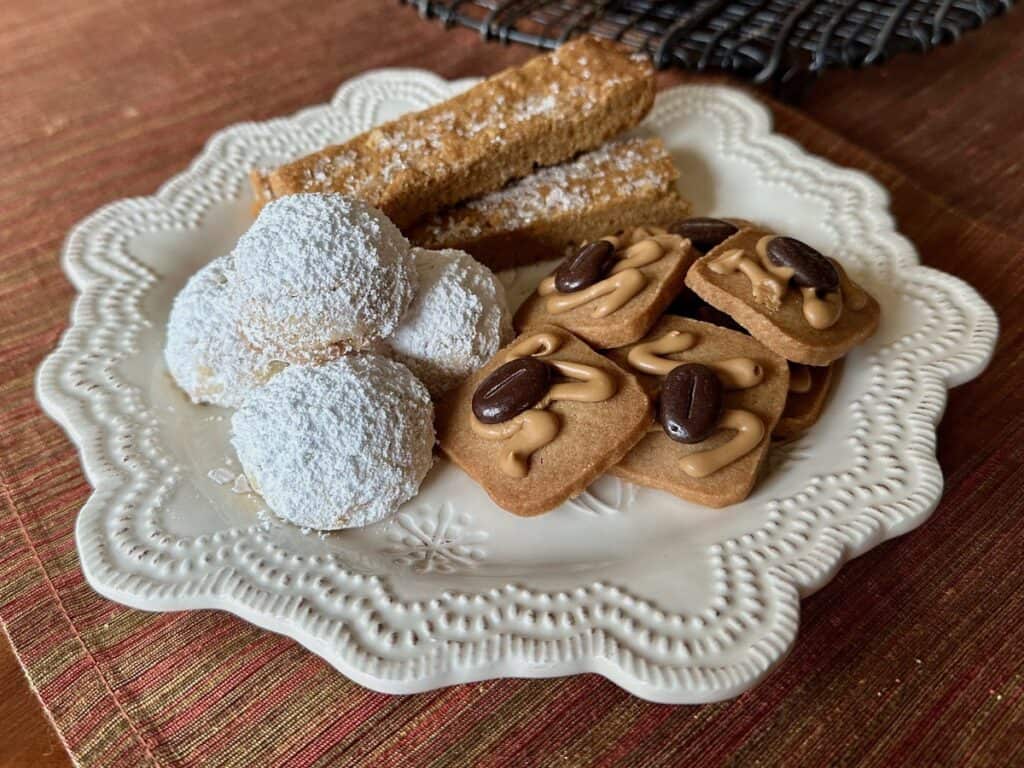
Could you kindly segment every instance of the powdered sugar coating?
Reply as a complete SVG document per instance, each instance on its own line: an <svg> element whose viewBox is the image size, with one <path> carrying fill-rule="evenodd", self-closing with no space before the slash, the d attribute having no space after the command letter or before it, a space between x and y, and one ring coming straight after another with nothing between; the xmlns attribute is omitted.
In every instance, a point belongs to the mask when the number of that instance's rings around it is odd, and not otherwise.
<svg viewBox="0 0 1024 768"><path fill-rule="evenodd" d="M512 329L503 286L493 272L463 251L449 249L440 251L414 248L412 254L418 278L417 295L394 335L386 343L393 356L411 369L436 399L483 365L512 337Z"/></svg>
<svg viewBox="0 0 1024 768"><path fill-rule="evenodd" d="M324 530L366 526L388 517L416 493L433 460L434 431L432 402L426 389L405 366L376 354L354 354L317 366L292 366L252 393L232 417L232 443L252 488L262 495L272 512L296 525Z"/></svg>
<svg viewBox="0 0 1024 768"><path fill-rule="evenodd" d="M381 212L360 201L333 194L299 194L268 202L251 228L239 240L234 251L240 286L249 316L245 334L257 345L290 362L317 362L336 356L338 349L359 350L392 333L414 296L415 274L409 255L409 244L396 227Z"/></svg>
<svg viewBox="0 0 1024 768"><path fill-rule="evenodd" d="M167 367L172 376L194 403L207 403L227 407L237 407L250 390L265 383L284 364L276 363L272 356L249 343L241 332L241 305L233 257L228 255L214 260L193 275L174 300L168 321L164 356Z"/></svg>

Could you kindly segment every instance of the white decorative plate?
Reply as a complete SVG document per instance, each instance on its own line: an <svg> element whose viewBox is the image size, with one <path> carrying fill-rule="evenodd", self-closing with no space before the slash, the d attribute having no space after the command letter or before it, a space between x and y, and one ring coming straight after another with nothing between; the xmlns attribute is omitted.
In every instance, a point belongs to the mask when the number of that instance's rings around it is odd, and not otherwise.
<svg viewBox="0 0 1024 768"><path fill-rule="evenodd" d="M722 510L706 509L608 478L551 514L524 520L498 510L463 473L440 460L419 495L391 522L358 531L322 536L271 521L258 498L231 490L237 466L227 439L228 411L191 405L169 380L161 355L170 300L199 266L230 249L249 221L246 173L338 141L407 110L427 106L466 87L414 69L373 72L343 85L331 103L266 123L237 125L216 135L193 165L151 197L117 201L74 228L63 251L65 269L80 293L69 329L38 375L39 399L78 444L93 494L79 515L76 537L84 571L93 587L111 599L151 611L218 607L296 639L353 679L379 691L405 693L498 676L543 677L596 671L643 698L678 704L733 697L758 682L781 660L796 639L800 598L823 586L845 561L922 523L937 504L943 484L933 447L948 388L978 375L992 355L998 325L992 309L960 279L920 266L912 245L895 231L885 192L865 175L836 167L772 132L768 110L741 92L719 87L685 86L662 93L643 129L663 137L682 170L681 188L700 212L754 218L836 255L883 302L882 328L869 344L851 354L823 419L802 439L774 452L769 472L746 503ZM525 276L504 276L521 287Z"/></svg>

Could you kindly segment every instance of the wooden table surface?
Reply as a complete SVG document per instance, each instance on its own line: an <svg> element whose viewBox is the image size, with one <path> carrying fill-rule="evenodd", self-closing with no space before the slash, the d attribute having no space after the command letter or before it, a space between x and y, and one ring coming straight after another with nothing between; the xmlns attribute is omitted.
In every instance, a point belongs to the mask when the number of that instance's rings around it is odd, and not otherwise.
<svg viewBox="0 0 1024 768"><path fill-rule="evenodd" d="M280 21L282 3L180 2L101 0L95 2L7 0L0 11L0 75L4 96L0 119L0 167L33 168L1 192L0 244L11 235L10 220L20 217L19 242L6 253L42 249L55 254L68 227L97 206L120 197L151 193L164 178L184 167L210 133L232 122L263 119L327 100L340 81L367 69L386 66L424 66L448 77L490 73L530 55L529 48L485 45L470 31L443 32L437 24L420 21L412 10L379 0L297 3L290 24L322 30L321 44L292 51L286 61L261 54L260 36L287 34L289 30L265 23L265 15ZM1024 239L1024 48L1024 13L1012 12L957 44L922 57L904 56L867 71L829 73L799 106L806 114L884 160L954 206L1016 238ZM71 764L19 668L8 642L0 639L0 766L63 766ZM222 81L237 80L241 69L246 86L225 104ZM668 72L660 77L667 86L689 76ZM43 207L47 216L32 216Z"/></svg>

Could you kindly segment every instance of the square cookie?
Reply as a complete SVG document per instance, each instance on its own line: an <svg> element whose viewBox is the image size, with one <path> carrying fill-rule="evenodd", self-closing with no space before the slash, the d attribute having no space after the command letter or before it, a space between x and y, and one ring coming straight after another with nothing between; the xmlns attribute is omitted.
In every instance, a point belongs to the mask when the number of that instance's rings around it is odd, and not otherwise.
<svg viewBox="0 0 1024 768"><path fill-rule="evenodd" d="M729 315L766 346L791 361L821 366L839 358L874 333L879 323L880 309L877 301L851 281L837 261L826 257L799 241L751 228L744 229L721 243L695 262L686 277L686 285L707 302Z"/></svg>
<svg viewBox="0 0 1024 768"><path fill-rule="evenodd" d="M483 487L496 504L517 515L532 516L546 512L579 493L617 461L643 437L652 421L651 402L635 378L561 327L541 326L529 330L497 353L482 369L443 399L436 409L437 435L442 452Z"/></svg>
<svg viewBox="0 0 1024 768"><path fill-rule="evenodd" d="M684 499L712 507L721 507L743 501L753 488L770 446L770 437L786 402L789 374L786 361L749 336L700 321L667 315L639 343L608 353L610 357L639 378L641 384L657 402L658 418L647 435L609 473L633 482L663 490ZM666 402L662 389L680 372L674 369L696 362L721 383L721 416L704 420L713 427L697 442L683 443L669 437L664 427ZM689 380L684 390L694 398L683 406L683 414L699 417L705 404L713 399L702 381ZM699 430L688 437L699 439Z"/></svg>
<svg viewBox="0 0 1024 768"><path fill-rule="evenodd" d="M520 308L515 317L516 330L548 324L564 327L595 348L612 348L631 343L643 337L683 286L686 273L693 259L693 251L688 240L658 227L637 227L620 235L611 235L584 246L566 258L555 272L544 280Z"/></svg>
<svg viewBox="0 0 1024 768"><path fill-rule="evenodd" d="M833 381L835 368L842 363L837 362L826 366L808 366L790 362L789 390L784 410L772 434L773 439L779 442L784 442L797 437L817 422L825 406Z"/></svg>

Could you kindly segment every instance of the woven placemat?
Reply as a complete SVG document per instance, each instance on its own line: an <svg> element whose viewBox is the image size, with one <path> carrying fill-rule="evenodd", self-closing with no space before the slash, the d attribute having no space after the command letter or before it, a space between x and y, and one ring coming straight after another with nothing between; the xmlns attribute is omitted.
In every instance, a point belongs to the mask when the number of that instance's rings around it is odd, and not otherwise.
<svg viewBox="0 0 1024 768"><path fill-rule="evenodd" d="M1022 346L1020 323L1007 329L990 372L953 393L940 437L949 488L936 516L923 528L848 565L832 585L804 603L800 638L791 657L760 687L732 702L696 708L649 705L595 675L542 681L499 680L399 698L359 688L295 643L214 611L150 615L99 598L83 580L73 542L74 517L89 492L73 448L33 401L33 372L63 330L73 292L59 275L56 252L29 250L0 261L0 392L0 618L39 697L75 760L82 766L199 765L641 765L789 763L879 765L1024 762L1022 682L1024 615L1014 574L1024 533L1021 397L1012 369ZM891 191L899 223L930 262L972 281L1001 312L1016 312L1016 288L1024 278L1024 246L948 209L894 171L789 109L776 107L778 127L820 154L875 174Z"/></svg>

